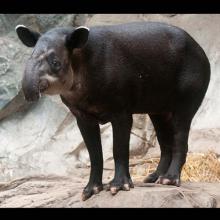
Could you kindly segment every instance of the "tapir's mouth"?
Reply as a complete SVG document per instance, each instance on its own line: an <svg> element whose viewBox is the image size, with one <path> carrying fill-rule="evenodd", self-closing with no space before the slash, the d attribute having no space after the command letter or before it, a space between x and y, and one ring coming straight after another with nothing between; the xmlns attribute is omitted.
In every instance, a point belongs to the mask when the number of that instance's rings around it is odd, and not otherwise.
<svg viewBox="0 0 220 220"><path fill-rule="evenodd" d="M49 87L49 83L47 79L40 79L39 86L39 92L41 93L45 92L48 88Z"/></svg>

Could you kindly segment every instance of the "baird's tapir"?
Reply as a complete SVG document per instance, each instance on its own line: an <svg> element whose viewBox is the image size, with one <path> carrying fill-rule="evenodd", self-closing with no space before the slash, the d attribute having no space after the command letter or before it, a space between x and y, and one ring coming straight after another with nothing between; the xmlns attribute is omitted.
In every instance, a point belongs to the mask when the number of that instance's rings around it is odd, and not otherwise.
<svg viewBox="0 0 220 220"><path fill-rule="evenodd" d="M82 194L82 199L85 200L103 189L102 181L103 165L103 158L99 124L110 122L113 130L113 153L115 165L115 176L107 187L114 196L119 190L130 190L133 186L129 171L129 143L132 124L132 114L148 114L155 128L161 151L161 156L159 164L155 172L146 177L145 182L180 186L181 170L185 162L188 149L188 138L191 122L201 103L207 90L210 79L210 64L204 51L194 39L182 29L168 24L155 22L138 22L125 24L107 26L83 27L65 27L54 28L43 34L34 31L22 25L16 26L16 31L19 38L25 45L34 49L26 64L22 85L23 91L27 101L37 101L42 93L52 95L59 94L63 102L76 117L78 126L90 156L91 166L90 179Z"/></svg>

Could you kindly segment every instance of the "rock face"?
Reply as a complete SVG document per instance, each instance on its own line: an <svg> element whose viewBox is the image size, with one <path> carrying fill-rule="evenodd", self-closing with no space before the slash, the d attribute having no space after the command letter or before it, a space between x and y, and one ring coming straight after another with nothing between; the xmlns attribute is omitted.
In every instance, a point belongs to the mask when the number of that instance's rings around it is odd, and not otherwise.
<svg viewBox="0 0 220 220"><path fill-rule="evenodd" d="M18 24L24 24L36 30L43 32L55 26L86 25L90 26L106 24L107 25L135 21L158 21L170 23L181 27L191 34L200 44L204 49L210 59L212 72L211 82L205 99L193 122L189 143L189 150L196 152L205 151L212 149L220 154L219 141L219 126L220 116L218 113L220 110L219 91L218 89L220 80L219 76L220 64L220 40L218 33L220 19L220 15L210 15L176 14L159 15L155 14L151 15L138 14L126 15L97 14L93 15L86 14L54 15L31 15L9 14L0 16L0 132L0 181L8 181L28 175L58 175L67 176L71 175L75 172L77 167L85 167L89 165L89 157L81 136L77 127L75 119L61 102L59 97L43 97L38 103L30 104L26 103L20 90L21 80L25 63L32 50L22 45L18 40L15 34L14 27ZM131 150L131 156L154 156L159 154L159 149L154 130L148 116L142 115L134 115L134 122L130 140ZM101 125L104 160L108 161L112 159L112 133L110 124Z"/></svg>

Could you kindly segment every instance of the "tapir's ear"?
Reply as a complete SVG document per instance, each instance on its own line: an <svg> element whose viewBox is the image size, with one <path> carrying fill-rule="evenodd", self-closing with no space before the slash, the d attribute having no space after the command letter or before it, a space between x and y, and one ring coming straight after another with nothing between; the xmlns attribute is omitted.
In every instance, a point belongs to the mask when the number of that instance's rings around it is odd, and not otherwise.
<svg viewBox="0 0 220 220"><path fill-rule="evenodd" d="M29 29L23 25L17 25L15 29L17 34L19 38L22 42L25 45L29 47L34 47L36 44L40 36L40 33L33 31Z"/></svg>
<svg viewBox="0 0 220 220"><path fill-rule="evenodd" d="M88 39L89 33L89 28L83 26L79 26L81 27L76 28L71 34L67 35L66 40L66 47L70 50L74 49L75 48L82 48L86 43Z"/></svg>

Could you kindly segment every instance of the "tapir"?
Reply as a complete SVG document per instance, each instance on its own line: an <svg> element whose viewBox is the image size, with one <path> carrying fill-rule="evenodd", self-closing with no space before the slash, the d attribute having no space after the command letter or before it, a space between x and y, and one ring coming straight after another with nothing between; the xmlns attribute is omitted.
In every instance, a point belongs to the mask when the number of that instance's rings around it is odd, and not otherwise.
<svg viewBox="0 0 220 220"><path fill-rule="evenodd" d="M91 165L90 178L82 193L82 200L86 200L93 195L103 190L102 176L103 172L103 157L99 124L111 123L113 136L113 155L115 167L114 179L106 186L113 196L120 190L127 191L134 187L129 171L129 148L130 136L133 120L133 114L148 114L155 129L161 153L160 161L156 170L145 178L144 182L180 186L181 169L185 163L188 150L188 138L192 120L195 114L201 105L207 90L210 79L210 63L203 49L187 32L180 28L169 24L157 22L134 22L124 24L87 27L61 27L53 28L44 33L40 33L22 25L16 26L16 33L23 44L34 49L26 64L22 81L22 87L26 101L38 101L41 94L60 95L62 101L69 109L76 118L77 124L89 153Z"/></svg>

